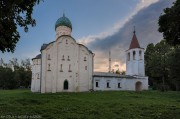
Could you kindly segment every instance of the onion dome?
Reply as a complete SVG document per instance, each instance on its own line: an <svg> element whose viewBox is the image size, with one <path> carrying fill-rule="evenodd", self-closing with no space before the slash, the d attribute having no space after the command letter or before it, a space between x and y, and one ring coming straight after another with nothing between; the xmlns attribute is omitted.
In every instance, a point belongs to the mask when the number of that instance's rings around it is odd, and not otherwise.
<svg viewBox="0 0 180 119"><path fill-rule="evenodd" d="M72 29L72 25L70 20L66 17L65 17L64 13L63 16L58 19L55 24L55 29L60 26L66 26Z"/></svg>

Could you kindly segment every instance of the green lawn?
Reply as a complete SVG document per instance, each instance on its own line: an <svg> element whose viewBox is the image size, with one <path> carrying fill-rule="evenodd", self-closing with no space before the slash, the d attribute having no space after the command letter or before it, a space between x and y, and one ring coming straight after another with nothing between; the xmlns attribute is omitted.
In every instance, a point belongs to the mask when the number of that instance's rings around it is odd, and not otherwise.
<svg viewBox="0 0 180 119"><path fill-rule="evenodd" d="M28 90L0 90L0 119L19 118L33 118L35 117L45 119L105 119L180 119L180 92L169 92L147 91L139 92L123 91L115 92L117 91L99 92L73 93L66 93L46 94L32 93Z"/></svg>

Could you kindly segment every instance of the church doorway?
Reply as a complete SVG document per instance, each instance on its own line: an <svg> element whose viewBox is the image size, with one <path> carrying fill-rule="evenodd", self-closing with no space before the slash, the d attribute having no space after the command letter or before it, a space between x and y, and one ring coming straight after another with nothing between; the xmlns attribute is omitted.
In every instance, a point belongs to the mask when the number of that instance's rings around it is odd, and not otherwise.
<svg viewBox="0 0 180 119"><path fill-rule="evenodd" d="M142 91L142 84L139 80L138 82L136 82L135 86L135 90L138 91Z"/></svg>
<svg viewBox="0 0 180 119"><path fill-rule="evenodd" d="M68 90L68 81L66 79L64 82L64 90Z"/></svg>

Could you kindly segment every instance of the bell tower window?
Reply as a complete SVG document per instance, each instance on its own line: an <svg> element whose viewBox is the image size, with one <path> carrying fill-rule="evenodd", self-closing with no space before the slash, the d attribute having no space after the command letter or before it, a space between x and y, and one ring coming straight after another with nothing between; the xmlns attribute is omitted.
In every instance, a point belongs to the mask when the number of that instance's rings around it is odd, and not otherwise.
<svg viewBox="0 0 180 119"><path fill-rule="evenodd" d="M127 60L130 61L130 53L128 53L127 56Z"/></svg>
<svg viewBox="0 0 180 119"><path fill-rule="evenodd" d="M139 51L139 59L142 60L142 51Z"/></svg>
<svg viewBox="0 0 180 119"><path fill-rule="evenodd" d="M136 54L135 50L134 52L133 50L133 60L137 59L135 58Z"/></svg>

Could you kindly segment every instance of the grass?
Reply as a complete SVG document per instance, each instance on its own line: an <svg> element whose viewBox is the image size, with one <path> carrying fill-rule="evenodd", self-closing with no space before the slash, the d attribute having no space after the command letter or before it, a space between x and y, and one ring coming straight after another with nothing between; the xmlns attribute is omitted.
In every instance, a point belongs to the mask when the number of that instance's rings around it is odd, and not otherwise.
<svg viewBox="0 0 180 119"><path fill-rule="evenodd" d="M180 119L180 92L167 92L149 91L137 92L127 91L123 91L115 92L117 91L98 92L70 93L66 93L46 94L32 93L28 90L0 90L0 119L19 118L31 118L54 119Z"/></svg>

